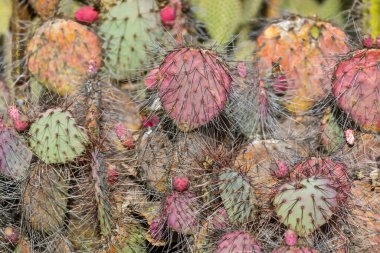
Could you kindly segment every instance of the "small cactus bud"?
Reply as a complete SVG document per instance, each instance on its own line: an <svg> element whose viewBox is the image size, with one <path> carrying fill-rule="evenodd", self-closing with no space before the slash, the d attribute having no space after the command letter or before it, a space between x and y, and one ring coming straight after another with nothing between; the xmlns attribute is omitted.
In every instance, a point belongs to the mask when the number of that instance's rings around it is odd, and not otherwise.
<svg viewBox="0 0 380 253"><path fill-rule="evenodd" d="M296 245L298 236L297 235L293 230L287 230L284 235L284 237L285 241L288 246L292 246Z"/></svg>
<svg viewBox="0 0 380 253"><path fill-rule="evenodd" d="M173 180L173 187L176 191L181 192L186 191L189 187L189 179L186 177L175 177Z"/></svg>
<svg viewBox="0 0 380 253"><path fill-rule="evenodd" d="M119 123L115 125L115 132L117 136L121 142L123 146L129 149L133 149L135 145L135 141L131 133L125 126L123 123Z"/></svg>
<svg viewBox="0 0 380 253"><path fill-rule="evenodd" d="M6 243L15 244L19 241L19 234L15 229L10 227L6 227L4 230L4 240Z"/></svg>
<svg viewBox="0 0 380 253"><path fill-rule="evenodd" d="M176 9L172 6L165 6L160 12L161 22L162 20L163 25L167 26L171 26L174 25L174 22L176 18Z"/></svg>
<svg viewBox="0 0 380 253"><path fill-rule="evenodd" d="M276 162L278 168L276 172L275 171L275 176L278 178L283 178L287 176L289 172L287 164L284 161L280 160Z"/></svg>
<svg viewBox="0 0 380 253"><path fill-rule="evenodd" d="M98 12L94 10L95 9L91 6L84 6L82 7L76 11L75 16L76 20L82 22L88 23L92 23L98 19Z"/></svg>
<svg viewBox="0 0 380 253"><path fill-rule="evenodd" d="M362 42L364 47L369 48L373 47L374 41L371 35L365 35L363 38Z"/></svg>
<svg viewBox="0 0 380 253"><path fill-rule="evenodd" d="M14 127L18 132L22 132L26 130L29 125L29 121L28 118L20 113L16 106L9 106L8 109L8 114L12 120L13 122Z"/></svg>
<svg viewBox="0 0 380 253"><path fill-rule="evenodd" d="M353 146L355 141L354 130L350 129L347 129L347 131L346 129L344 133L345 137L345 138L348 144L352 146L352 144Z"/></svg>
<svg viewBox="0 0 380 253"><path fill-rule="evenodd" d="M240 77L245 78L247 75L247 67L245 63L243 62L239 62L237 66L237 70Z"/></svg>
<svg viewBox="0 0 380 253"><path fill-rule="evenodd" d="M148 118L147 117L143 117L142 121L143 125L143 127L147 128L148 127L153 127L159 123L159 120L157 116L155 115L153 115Z"/></svg>
<svg viewBox="0 0 380 253"><path fill-rule="evenodd" d="M110 185L114 185L117 181L117 177L118 179L119 173L117 171L115 166L111 165L110 168L109 166L106 172L107 176L107 180L109 184Z"/></svg>

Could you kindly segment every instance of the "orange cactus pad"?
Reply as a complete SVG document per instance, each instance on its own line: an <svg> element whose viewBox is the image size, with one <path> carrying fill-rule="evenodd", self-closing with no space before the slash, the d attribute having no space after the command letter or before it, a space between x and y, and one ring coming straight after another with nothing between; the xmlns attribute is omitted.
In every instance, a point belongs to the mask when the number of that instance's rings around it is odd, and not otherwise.
<svg viewBox="0 0 380 253"><path fill-rule="evenodd" d="M84 26L69 20L58 19L56 20L47 22L40 27L30 41L27 49L28 57L28 68L31 73L36 79L50 90L61 95L70 95L74 93L87 78L89 65L94 66L97 70L100 66L102 61L100 41L96 35Z"/></svg>
<svg viewBox="0 0 380 253"><path fill-rule="evenodd" d="M320 101L327 95L331 88L331 70L335 65L337 60L334 56L347 53L350 50L346 42L347 37L342 30L326 22L296 16L284 21L269 25L258 38L257 42L258 48L258 56L260 59L260 70L262 76L279 73L271 73L273 66L279 63L279 69L286 78L288 82L287 90L284 99L284 105L289 111L299 114L308 110L314 105Z"/></svg>

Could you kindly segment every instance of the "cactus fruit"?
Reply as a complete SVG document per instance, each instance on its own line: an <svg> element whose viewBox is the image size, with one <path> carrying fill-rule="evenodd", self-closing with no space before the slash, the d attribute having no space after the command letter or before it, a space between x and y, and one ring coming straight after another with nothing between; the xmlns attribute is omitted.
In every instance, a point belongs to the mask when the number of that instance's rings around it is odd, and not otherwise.
<svg viewBox="0 0 380 253"><path fill-rule="evenodd" d="M88 138L82 128L78 126L68 111L63 111L58 108L56 109L50 109L43 113L31 126L29 132L30 137L29 142L31 148L40 159L49 164L69 162L73 160L84 152L85 146L88 142Z"/></svg>
<svg viewBox="0 0 380 253"><path fill-rule="evenodd" d="M337 192L333 186L334 182L330 179L324 178L311 177L311 178L301 180L300 182L285 183L279 188L274 200L275 211L281 222L301 236L306 236L313 232L328 221L338 207Z"/></svg>
<svg viewBox="0 0 380 253"><path fill-rule="evenodd" d="M68 188L63 173L62 173L47 165L39 164L32 168L31 175L27 182L23 195L21 208L23 215L23 217L27 224L36 230L50 234L57 232L62 228L67 209L68 197Z"/></svg>
<svg viewBox="0 0 380 253"><path fill-rule="evenodd" d="M179 128L183 131L190 131L208 123L220 114L224 107L231 87L231 77L228 70L227 64L212 51L185 47L174 50L167 55L159 68L158 75L159 80L158 87L160 100L163 107Z"/></svg>
<svg viewBox="0 0 380 253"><path fill-rule="evenodd" d="M175 177L173 180L173 187L176 191L181 192L188 190L189 186L189 179L186 177Z"/></svg>
<svg viewBox="0 0 380 253"><path fill-rule="evenodd" d="M157 7L154 0L128 0L112 7L105 15L104 19L100 25L99 30L99 34L104 41L103 46L105 53L105 58L104 60L105 66L113 78L118 79L133 79L140 76L145 71L144 67L149 63L149 55L148 50L158 38L160 31L160 20Z"/></svg>
<svg viewBox="0 0 380 253"><path fill-rule="evenodd" d="M50 90L63 96L73 94L83 84L87 77L88 66L93 62L97 70L101 64L101 51L100 42L96 35L85 27L71 20L56 19L45 23L37 30L29 42L27 50L28 56L28 68L32 75L42 84Z"/></svg>
<svg viewBox="0 0 380 253"><path fill-rule="evenodd" d="M175 231L179 233L188 234L193 234L197 231L199 222L199 204L196 196L193 192L189 191L181 192L174 192L166 198L163 212L163 216L167 218L167 223L168 227Z"/></svg>
<svg viewBox="0 0 380 253"><path fill-rule="evenodd" d="M278 248L272 251L274 252L271 253L319 253L319 251L315 249L307 247L292 247L285 246Z"/></svg>
<svg viewBox="0 0 380 253"><path fill-rule="evenodd" d="M380 98L377 91L380 87L380 71L379 67L380 53L380 49L365 49L363 50L355 51L349 58L338 64L334 74L333 93L337 100L338 106L354 121L363 128L363 130L375 132L380 132Z"/></svg>
<svg viewBox="0 0 380 253"><path fill-rule="evenodd" d="M237 224L243 224L252 220L255 216L255 206L254 206L256 199L252 187L242 175L236 172L229 169L224 171L219 174L219 183L220 195L231 222Z"/></svg>
<svg viewBox="0 0 380 253"><path fill-rule="evenodd" d="M58 9L58 5L60 0L29 0L29 1L34 9L41 18L45 20L50 18L54 16L56 13Z"/></svg>
<svg viewBox="0 0 380 253"><path fill-rule="evenodd" d="M253 236L246 232L240 231L232 231L234 232L229 232L224 234L218 242L217 247L214 253L240 253L244 252L257 253L261 253L262 251L257 241Z"/></svg>
<svg viewBox="0 0 380 253"><path fill-rule="evenodd" d="M0 121L0 174L15 179L22 179L27 175L27 171L29 167L32 158L32 154L30 150L25 146L16 134L12 130L8 128Z"/></svg>
<svg viewBox="0 0 380 253"><path fill-rule="evenodd" d="M280 70L287 80L287 89L283 98L285 107L290 111L299 114L304 113L323 99L330 89L330 77L326 74L335 64L334 56L338 54L344 54L348 52L349 48L345 42L347 38L343 31L326 22L294 16L289 19L271 25L267 27L257 40L258 49L258 55L260 58L260 69L262 77L268 75L267 71L271 71L274 63L280 65Z"/></svg>
<svg viewBox="0 0 380 253"><path fill-rule="evenodd" d="M292 246L296 245L297 241L298 238L296 233L290 229L286 231L284 235L284 238L287 245Z"/></svg>
<svg viewBox="0 0 380 253"><path fill-rule="evenodd" d="M242 18L243 12L243 3L239 0L219 1L217 0L192 0L194 7L197 11L195 12L197 17L201 22L205 23L206 28L211 38L215 40L219 44L225 43L232 39L232 37L240 24Z"/></svg>
<svg viewBox="0 0 380 253"><path fill-rule="evenodd" d="M78 21L86 23L92 23L98 19L98 12L94 10L95 9L91 6L84 6L80 8L75 12L75 17L77 21Z"/></svg>

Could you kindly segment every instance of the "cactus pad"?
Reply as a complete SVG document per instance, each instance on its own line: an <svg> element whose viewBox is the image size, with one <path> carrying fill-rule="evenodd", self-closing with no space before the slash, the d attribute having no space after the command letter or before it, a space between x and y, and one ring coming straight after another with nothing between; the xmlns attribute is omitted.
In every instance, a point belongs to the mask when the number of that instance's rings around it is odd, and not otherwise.
<svg viewBox="0 0 380 253"><path fill-rule="evenodd" d="M233 231L235 232L230 232L223 235L222 238L218 241L216 250L213 252L218 253L240 253L244 252L257 253L262 253L261 248L258 243L256 239L248 233L240 231Z"/></svg>
<svg viewBox="0 0 380 253"><path fill-rule="evenodd" d="M101 51L100 42L96 35L85 27L73 21L60 19L49 21L43 24L36 32L29 42L27 52L29 56L28 61L28 68L32 75L42 84L52 91L62 95L72 94L79 89L80 85L86 80L89 65L93 64L95 68L99 68L101 63Z"/></svg>
<svg viewBox="0 0 380 253"><path fill-rule="evenodd" d="M63 163L71 161L84 152L85 145L88 141L88 138L82 129L77 125L69 112L58 109L50 109L44 113L31 125L29 133L31 138L29 140L31 148L40 159L49 164L59 163Z"/></svg>
<svg viewBox="0 0 380 253"><path fill-rule="evenodd" d="M49 233L56 232L60 230L64 220L67 207L68 197L67 199L68 189L66 185L64 176L58 171L43 164L33 167L31 176L28 181L25 189L21 208L25 221L33 228L42 232Z"/></svg>
<svg viewBox="0 0 380 253"><path fill-rule="evenodd" d="M229 217L229 219L232 223L243 224L250 221L254 218L255 209L254 204L256 199L254 195L253 190L251 186L242 175L235 171L227 170L219 174L219 183L220 195L223 201L223 203Z"/></svg>
<svg viewBox="0 0 380 253"><path fill-rule="evenodd" d="M323 99L330 90L330 77L327 73L336 63L334 56L338 54L344 54L348 52L349 48L345 41L347 38L343 31L327 22L298 17L290 17L292 18L268 26L258 38L257 43L259 49L258 54L260 58L260 68L263 76L267 75L266 71L271 71L274 63L278 63L280 67L280 71L284 74L288 83L287 90L284 96L284 104L289 111L300 114L308 110Z"/></svg>
<svg viewBox="0 0 380 253"><path fill-rule="evenodd" d="M379 65L380 57L380 49L372 49L368 50L363 50L355 52L350 58L340 63L335 72L333 87L333 91L334 95L337 99L339 107L346 113L365 130L376 132L380 132L380 96L378 91L380 88L380 69Z"/></svg>
<svg viewBox="0 0 380 253"><path fill-rule="evenodd" d="M274 200L275 210L276 213L281 222L301 236L306 236L313 232L329 220L338 206L337 192L333 186L334 183L330 180L326 178L314 178L304 179L299 182L287 183L283 185L279 188Z"/></svg>
<svg viewBox="0 0 380 253"><path fill-rule="evenodd" d="M32 157L32 153L21 141L16 134L9 129L2 125L0 127L0 174L10 177L14 179L21 179L25 177L31 161Z"/></svg>
<svg viewBox="0 0 380 253"><path fill-rule="evenodd" d="M231 88L231 78L226 63L219 58L214 52L210 51L192 48L180 48L168 54L165 58L159 69L158 77L159 81L159 94L161 101L163 107L181 130L186 131L190 131L208 123L220 114L224 107Z"/></svg>
<svg viewBox="0 0 380 253"><path fill-rule="evenodd" d="M58 8L58 4L60 0L30 0L31 3L34 9L39 15L43 20L50 18L54 16L55 12L57 12Z"/></svg>
<svg viewBox="0 0 380 253"><path fill-rule="evenodd" d="M159 29L160 20L157 7L154 0L129 0L113 7L105 14L105 18L99 28L100 35L104 41L103 46L105 53L105 65L113 78L118 79L122 79L133 78L140 75L144 72L144 65L148 63L149 55L148 51L153 42L157 40Z"/></svg>

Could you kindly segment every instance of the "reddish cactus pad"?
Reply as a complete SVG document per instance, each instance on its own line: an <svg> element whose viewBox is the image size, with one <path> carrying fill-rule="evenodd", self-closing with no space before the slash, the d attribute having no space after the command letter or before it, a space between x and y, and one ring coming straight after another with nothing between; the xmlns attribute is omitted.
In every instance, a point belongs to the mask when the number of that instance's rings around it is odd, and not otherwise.
<svg viewBox="0 0 380 253"><path fill-rule="evenodd" d="M380 86L380 49L373 49L367 50L365 49L354 53L352 57L340 63L335 72L335 76L333 86L333 92L335 97L337 98L339 107L344 111L357 123L366 131L380 132L380 96L379 92Z"/></svg>
<svg viewBox="0 0 380 253"><path fill-rule="evenodd" d="M181 48L168 54L161 65L158 74L160 78L159 89L159 94L161 101L163 107L182 131L190 131L208 123L220 114L224 107L231 87L231 78L229 74L227 66L215 53L205 50L190 48Z"/></svg>
<svg viewBox="0 0 380 253"><path fill-rule="evenodd" d="M239 231L235 231L233 232L227 233L222 236L217 245L217 250L216 248L215 253L241 253L243 252L258 253L262 252L260 247L258 243L255 238L250 235L249 233Z"/></svg>

